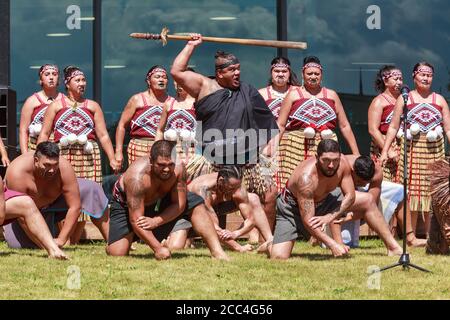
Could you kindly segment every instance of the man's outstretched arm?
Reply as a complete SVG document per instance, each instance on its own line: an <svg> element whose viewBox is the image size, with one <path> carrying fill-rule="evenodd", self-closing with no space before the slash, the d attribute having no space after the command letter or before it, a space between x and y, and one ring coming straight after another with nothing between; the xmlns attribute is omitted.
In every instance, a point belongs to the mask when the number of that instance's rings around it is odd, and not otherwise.
<svg viewBox="0 0 450 320"><path fill-rule="evenodd" d="M194 51L196 46L200 45L202 41L201 35L197 34L192 34L192 40L188 41L186 45L182 51L177 56L174 61L170 72L174 80L185 89L188 94L197 99L199 95L203 85L204 80L207 80L207 78L200 74L192 71L187 71L188 63Z"/></svg>

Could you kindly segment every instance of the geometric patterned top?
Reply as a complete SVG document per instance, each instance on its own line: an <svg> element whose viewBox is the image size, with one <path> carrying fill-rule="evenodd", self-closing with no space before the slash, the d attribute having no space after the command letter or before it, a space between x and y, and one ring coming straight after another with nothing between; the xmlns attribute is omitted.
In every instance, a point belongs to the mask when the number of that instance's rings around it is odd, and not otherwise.
<svg viewBox="0 0 450 320"><path fill-rule="evenodd" d="M61 93L58 93L57 98L52 101L50 101L47 103L43 101L37 92L33 94L37 99L40 103L40 104L34 107L32 112L31 121L30 125L43 124L43 120L45 112L46 111L48 106L54 101L58 100L59 97L60 99Z"/></svg>
<svg viewBox="0 0 450 320"><path fill-rule="evenodd" d="M173 107L176 100L174 98L168 111L167 122L165 130L173 129L177 131L186 130L193 132L195 132L197 124L195 114L195 110L194 106L188 109L180 109L174 110Z"/></svg>
<svg viewBox="0 0 450 320"><path fill-rule="evenodd" d="M87 136L89 140L96 140L94 117L93 113L87 108L89 99L86 99L82 105L75 108L67 105L64 95L61 100L63 108L56 114L54 121L54 139L56 143L59 142L62 137L73 133L77 136L82 135L82 134Z"/></svg>
<svg viewBox="0 0 450 320"><path fill-rule="evenodd" d="M334 130L336 127L337 119L334 100L327 98L327 92L326 88L323 88L323 98L318 98L314 97L308 98L304 98L302 92L297 88L300 98L294 102L291 108L286 127L286 131L304 129L308 127L313 127L317 131L322 131L326 129Z"/></svg>
<svg viewBox="0 0 450 320"><path fill-rule="evenodd" d="M160 119L162 113L163 107L159 105L151 106L148 105L145 96L141 92L141 96L143 101L143 106L137 107L135 112L131 121L130 138L155 138ZM170 97L166 98L169 99Z"/></svg>
<svg viewBox="0 0 450 320"><path fill-rule="evenodd" d="M417 123L420 127L421 133L426 133L431 130L440 125L441 125L443 117L442 116L442 107L436 104L436 95L434 92L432 95L432 103L415 103L413 98L411 94L409 96L411 103L407 105L408 110L407 121L408 129L412 124Z"/></svg>
<svg viewBox="0 0 450 320"><path fill-rule="evenodd" d="M268 99L266 100L265 100L267 105L271 111L274 116L276 120L278 120L281 106L284 99L289 91L290 91L290 86L288 89L285 93L277 95L276 97L272 97L270 90L270 86L266 87Z"/></svg>

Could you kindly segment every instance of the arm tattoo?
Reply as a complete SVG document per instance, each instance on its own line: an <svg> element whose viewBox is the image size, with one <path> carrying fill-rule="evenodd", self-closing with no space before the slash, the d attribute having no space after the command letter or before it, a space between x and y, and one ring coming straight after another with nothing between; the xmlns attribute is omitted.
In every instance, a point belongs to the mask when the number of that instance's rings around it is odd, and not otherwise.
<svg viewBox="0 0 450 320"><path fill-rule="evenodd" d="M299 185L299 191L304 197L313 199L312 198L314 197L313 188L313 183L312 179L309 174L305 173L302 176L298 185Z"/></svg>
<svg viewBox="0 0 450 320"><path fill-rule="evenodd" d="M187 173L185 168L183 168L179 178L178 180L177 187L178 192L187 193Z"/></svg>
<svg viewBox="0 0 450 320"><path fill-rule="evenodd" d="M136 176L130 179L127 184L127 195L128 205L131 210L136 209L134 208L140 207L139 206L143 200L145 193L142 186L142 175L141 173Z"/></svg>
<svg viewBox="0 0 450 320"><path fill-rule="evenodd" d="M314 201L311 199L302 199L300 200L299 201L300 209L306 214L311 214L311 210L312 212L312 217L314 214L314 208L315 210Z"/></svg>

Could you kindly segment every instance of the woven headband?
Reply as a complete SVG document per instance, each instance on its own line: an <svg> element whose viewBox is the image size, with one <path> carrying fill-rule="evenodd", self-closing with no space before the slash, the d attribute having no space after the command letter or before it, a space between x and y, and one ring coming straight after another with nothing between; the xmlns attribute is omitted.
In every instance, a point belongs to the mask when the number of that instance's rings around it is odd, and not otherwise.
<svg viewBox="0 0 450 320"><path fill-rule="evenodd" d="M232 65L238 64L240 63L238 59L236 58L232 58L234 59L230 60L225 63L220 65L216 65L215 69L218 70L224 69Z"/></svg>
<svg viewBox="0 0 450 320"><path fill-rule="evenodd" d="M393 70L393 71L385 73L384 75L383 73L382 79L385 81L392 77L402 77L402 72L398 70Z"/></svg>
<svg viewBox="0 0 450 320"><path fill-rule="evenodd" d="M146 77L147 80L151 78L152 75L158 72L162 72L167 75L167 71L165 69L161 68L156 68L151 71L149 72L148 73Z"/></svg>
<svg viewBox="0 0 450 320"><path fill-rule="evenodd" d="M424 73L433 75L434 74L433 69L428 66L422 66L417 69L417 70L413 72L413 79L417 74L421 73Z"/></svg>
<svg viewBox="0 0 450 320"><path fill-rule="evenodd" d="M317 63L312 62L310 63L306 63L308 64L304 65L302 69L303 71L308 68L314 67L320 69L322 72L322 67L321 65Z"/></svg>
<svg viewBox="0 0 450 320"><path fill-rule="evenodd" d="M42 75L42 74L46 72L46 71L53 70L57 72L58 74L59 72L59 70L57 66L55 65L44 65L42 68L42 69L39 74L40 78Z"/></svg>
<svg viewBox="0 0 450 320"><path fill-rule="evenodd" d="M73 78L82 75L80 76L84 76L84 73L80 70L74 70L70 75L65 78L65 81L64 81L66 85L70 82Z"/></svg>
<svg viewBox="0 0 450 320"><path fill-rule="evenodd" d="M273 64L271 67L271 71L272 70L275 68L286 68L290 69L290 66L288 64L282 63L275 63L277 64Z"/></svg>

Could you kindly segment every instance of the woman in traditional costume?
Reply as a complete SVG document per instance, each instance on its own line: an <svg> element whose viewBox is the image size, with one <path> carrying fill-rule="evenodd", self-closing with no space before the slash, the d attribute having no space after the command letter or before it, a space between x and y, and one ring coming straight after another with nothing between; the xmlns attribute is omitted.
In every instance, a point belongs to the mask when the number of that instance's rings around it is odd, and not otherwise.
<svg viewBox="0 0 450 320"><path fill-rule="evenodd" d="M172 98L167 95L168 76L166 70L161 66L155 65L148 71L146 76L147 90L134 95L130 98L120 118L116 131L116 157L122 167L123 161L123 146L126 129L130 127L130 141L127 149L129 165L140 157L146 156L150 156L150 149L155 140L158 127L163 108L164 103Z"/></svg>
<svg viewBox="0 0 450 320"><path fill-rule="evenodd" d="M292 86L300 86L296 76L292 71L290 62L287 58L279 56L273 59L271 63L271 67L270 71L271 75L269 81L268 86L263 88L259 89L259 92L265 100L267 105L272 112L276 120L278 120L280 110L283 99L284 99Z"/></svg>
<svg viewBox="0 0 450 320"><path fill-rule="evenodd" d="M183 158L192 158L195 153L195 133L197 124L194 105L195 99L188 94L182 87L175 82L176 97L167 101L164 105L159 124L156 136L156 140L166 139L165 140L177 142L177 154Z"/></svg>
<svg viewBox="0 0 450 320"><path fill-rule="evenodd" d="M57 65L45 64L39 68L39 79L42 90L28 97L21 110L20 126L19 131L19 140L21 152L23 154L30 150L35 150L37 139L42 129L43 120L45 112L50 104L56 100L60 100L63 94L58 92L59 78L59 71ZM53 140L52 136L50 136L50 140Z"/></svg>
<svg viewBox="0 0 450 320"><path fill-rule="evenodd" d="M322 76L322 65L317 57L311 56L305 58L302 70L303 78L303 86L292 87L284 100L281 107L278 122L281 138L279 148L279 157L280 161L279 176L277 183L280 191L284 187L296 166L302 161L311 156L315 155L318 143L323 139L338 139L334 130L338 126L352 153L358 155L359 151L355 138L341 102L336 92L321 86Z"/></svg>
<svg viewBox="0 0 450 320"><path fill-rule="evenodd" d="M371 155L374 160L378 160L384 145L385 137L394 112L395 103L400 95L400 90L403 84L403 79L402 72L394 66L390 65L382 67L377 74L375 83L375 87L379 94L372 101L368 110L368 123L369 133L372 137L371 146ZM388 151L389 160L383 168L383 179L392 182L400 183L397 169L400 149L399 148L400 140L396 139Z"/></svg>
<svg viewBox="0 0 450 320"><path fill-rule="evenodd" d="M434 73L434 69L432 65L426 62L420 62L415 65L413 71L413 77L415 89L410 92L406 103L408 111L407 118L407 133L399 132L404 103L403 98L399 97L396 103L393 116L386 137L380 160L384 163L388 157L388 150L397 135L407 139L407 162L408 200L412 216L412 225L415 230L417 213L422 213L425 224L425 232L429 231L429 214L432 210L430 183L431 172L429 166L433 162L443 159L445 155L444 144L444 132L450 139L450 115L447 102L442 96L432 91L431 87ZM401 141L401 151L398 171L403 181L403 155L405 151Z"/></svg>
<svg viewBox="0 0 450 320"><path fill-rule="evenodd" d="M72 165L77 177L94 181L101 184L103 178L100 151L97 141L99 141L109 160L109 164L114 172L117 172L120 168L114 156L114 150L107 130L103 112L99 104L92 100L86 99L84 95L86 87L86 79L84 73L77 67L73 66L69 66L64 69L65 84L67 91L67 96L62 96L60 100L54 102L48 107L44 117L43 126L37 143L49 140L50 133L54 131L54 142L58 143L61 151L61 156L65 157ZM87 214L81 214L79 220L77 227L72 237L72 242L78 242L85 224L88 219Z"/></svg>
<svg viewBox="0 0 450 320"><path fill-rule="evenodd" d="M386 65L379 70L375 82L375 87L379 94L373 100L368 109L368 122L369 132L372 138L371 145L371 156L374 161L378 161L381 154L386 136L394 111L395 104L400 94L400 90L403 84L403 76L401 71L396 67L392 65ZM400 155L400 139L396 138L392 144L388 151L388 159L383 167L383 182L382 191L394 185L388 183L402 183L399 178L398 163ZM419 247L425 245L425 240L416 238L411 222L411 212L407 207L407 242L409 246ZM403 201L401 201L397 207L396 213L390 221L386 221L391 224L393 232L395 235L397 222L398 221L400 229L403 224Z"/></svg>

